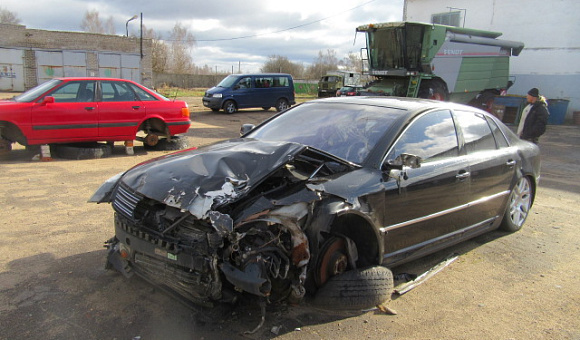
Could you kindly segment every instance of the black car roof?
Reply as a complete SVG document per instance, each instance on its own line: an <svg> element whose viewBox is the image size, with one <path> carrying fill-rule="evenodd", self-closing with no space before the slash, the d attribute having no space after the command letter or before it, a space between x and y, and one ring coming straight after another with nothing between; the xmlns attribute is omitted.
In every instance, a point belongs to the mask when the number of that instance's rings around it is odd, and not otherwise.
<svg viewBox="0 0 580 340"><path fill-rule="evenodd" d="M400 97L380 96L358 96L354 97L336 97L313 100L309 103L318 102L326 102L352 104L367 105L381 106L404 110L411 112L422 111L430 109L442 109L479 111L481 111L473 107L455 103L424 99Z"/></svg>

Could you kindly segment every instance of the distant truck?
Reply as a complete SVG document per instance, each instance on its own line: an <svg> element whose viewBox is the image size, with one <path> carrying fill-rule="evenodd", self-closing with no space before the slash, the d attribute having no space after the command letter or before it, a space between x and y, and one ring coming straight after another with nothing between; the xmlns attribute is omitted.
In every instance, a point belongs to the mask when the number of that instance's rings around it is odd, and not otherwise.
<svg viewBox="0 0 580 340"><path fill-rule="evenodd" d="M366 48L361 49L361 57L368 65L367 73L376 78L362 90L362 95L385 95L405 97L417 97L451 101L469 104L489 111L496 95L504 93L514 83L509 80L509 56L518 56L525 45L521 42L497 39L502 33L435 24L412 22L391 22L365 25L357 27L355 31L366 33Z"/></svg>
<svg viewBox="0 0 580 340"><path fill-rule="evenodd" d="M356 86L361 85L360 82L361 77L360 73L353 72L347 71L333 71L321 77L318 83L318 96L319 98L323 97L336 96L337 91L344 86Z"/></svg>

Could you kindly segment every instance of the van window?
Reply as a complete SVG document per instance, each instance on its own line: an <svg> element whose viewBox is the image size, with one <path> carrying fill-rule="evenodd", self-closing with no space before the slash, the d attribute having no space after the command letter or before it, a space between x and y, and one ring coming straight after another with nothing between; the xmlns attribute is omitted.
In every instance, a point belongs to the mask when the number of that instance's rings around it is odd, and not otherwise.
<svg viewBox="0 0 580 340"><path fill-rule="evenodd" d="M290 86L288 77L284 76L260 76L255 78L256 89L257 88L282 87L288 87Z"/></svg>
<svg viewBox="0 0 580 340"><path fill-rule="evenodd" d="M241 88L242 89L247 88L251 88L252 86L251 77L243 77L245 78L241 78L239 82L236 84L237 88Z"/></svg>
<svg viewBox="0 0 580 340"><path fill-rule="evenodd" d="M271 87L271 86L273 82L273 77L256 77L255 80L256 88L266 88Z"/></svg>

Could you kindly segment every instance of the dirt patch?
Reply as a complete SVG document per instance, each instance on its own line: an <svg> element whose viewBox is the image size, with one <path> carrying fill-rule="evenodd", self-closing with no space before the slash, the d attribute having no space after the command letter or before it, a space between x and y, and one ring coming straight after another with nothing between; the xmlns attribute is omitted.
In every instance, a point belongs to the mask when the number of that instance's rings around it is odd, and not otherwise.
<svg viewBox="0 0 580 340"><path fill-rule="evenodd" d="M275 337L282 339L424 339L580 339L580 286L580 235L577 231L577 205L580 200L580 185L576 179L580 163L580 128L571 126L551 126L540 142L544 157L542 181L531 216L522 230L513 234L493 232L396 269L395 273L421 274L453 252L459 254L459 259L425 283L387 304L399 314L390 316L376 310L352 314L329 314L303 306L269 305L265 326L254 335L243 335L244 331L254 328L260 320L259 309L252 301L243 301L236 307L221 305L213 309L189 308L138 278L126 279L118 273L104 270L105 254L102 244L113 235L112 210L108 204L97 205L85 203L104 180L136 164L167 153L162 151L146 151L137 142L134 156L125 155L123 146L119 142L110 158L77 161L57 159L50 162L32 161L32 154L19 146L9 154L0 158L0 178L3 188L0 197L0 321L0 339L222 339L242 338L263 339ZM200 98L187 98L194 123L186 137L190 146L198 146L237 136L241 123L258 123L270 117L276 111L244 110L235 114L214 113L202 107Z"/></svg>

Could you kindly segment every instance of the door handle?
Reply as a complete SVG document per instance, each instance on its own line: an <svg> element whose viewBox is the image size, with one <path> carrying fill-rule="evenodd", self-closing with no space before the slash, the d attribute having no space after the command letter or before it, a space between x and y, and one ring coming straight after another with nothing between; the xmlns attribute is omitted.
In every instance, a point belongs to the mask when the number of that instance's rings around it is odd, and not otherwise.
<svg viewBox="0 0 580 340"><path fill-rule="evenodd" d="M461 170L456 176L456 177L458 180L462 180L470 177L470 172L469 172L465 170Z"/></svg>
<svg viewBox="0 0 580 340"><path fill-rule="evenodd" d="M137 110L141 107L139 106L133 106L131 107L135 110Z"/></svg>
<svg viewBox="0 0 580 340"><path fill-rule="evenodd" d="M85 107L85 110L90 111L94 110L96 108L94 107Z"/></svg>
<svg viewBox="0 0 580 340"><path fill-rule="evenodd" d="M507 161L506 165L509 167L513 167L518 163L514 160L511 160L511 159Z"/></svg>

